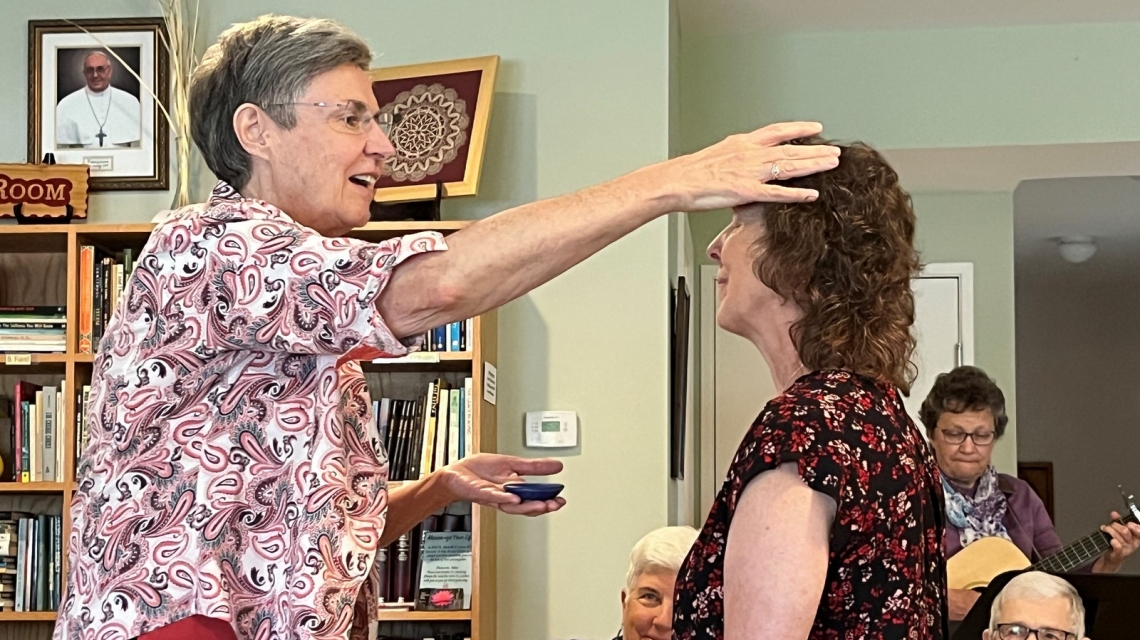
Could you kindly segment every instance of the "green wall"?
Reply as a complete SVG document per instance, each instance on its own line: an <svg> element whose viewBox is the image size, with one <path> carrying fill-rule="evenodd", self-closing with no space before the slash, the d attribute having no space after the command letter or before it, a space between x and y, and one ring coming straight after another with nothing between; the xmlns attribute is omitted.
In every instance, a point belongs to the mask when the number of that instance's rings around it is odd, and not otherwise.
<svg viewBox="0 0 1140 640"><path fill-rule="evenodd" d="M500 311L499 385L500 451L530 456L537 453L523 448L522 424L525 411L550 409L578 411L581 447L564 455L567 508L561 513L538 519L499 517L498 576L499 637L513 640L611 637L620 624L619 596L632 546L645 532L668 522L670 490L667 465L669 257L667 220L660 220L629 236L556 281ZM395 1L203 0L202 34L212 40L223 28L266 12L337 18L371 42L378 67L489 54L502 56L481 191L478 198L445 203L444 218L477 219L514 205L587 186L668 157L668 4L655 0L578 2L483 0L458 3L441 0ZM23 161L25 145L26 19L155 15L156 4L142 0L105 0L96 4L57 0L5 0L0 31L0 53L8 64L0 66L0 110L15 126L0 128L0 161ZM133 193L92 197L92 221L148 220L171 201L170 193ZM212 185L207 176L198 185L199 196Z"/></svg>
<svg viewBox="0 0 1140 640"><path fill-rule="evenodd" d="M818 119L826 124L825 134L844 139L859 138L882 148L919 148L1022 145L1140 140L1140 119L1135 116L1140 101L1140 86L1127 72L1140 64L1140 23L1121 24L792 34L725 34L685 37L683 67L685 131L690 149L738 130L785 119Z"/></svg>

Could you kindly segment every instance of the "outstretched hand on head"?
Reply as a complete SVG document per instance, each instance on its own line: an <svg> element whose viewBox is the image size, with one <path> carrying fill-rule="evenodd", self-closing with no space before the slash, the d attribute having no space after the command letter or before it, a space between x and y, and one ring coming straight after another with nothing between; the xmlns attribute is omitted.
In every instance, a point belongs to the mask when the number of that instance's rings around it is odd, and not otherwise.
<svg viewBox="0 0 1140 640"><path fill-rule="evenodd" d="M791 145L786 142L819 134L823 125L815 122L791 122L770 125L749 133L735 135L695 153L673 159L665 163L668 184L672 185L679 200L677 210L696 211L726 208L754 202L793 202L814 200L819 196L815 190L794 188L770 183L811 174L838 167L840 147L828 145Z"/></svg>

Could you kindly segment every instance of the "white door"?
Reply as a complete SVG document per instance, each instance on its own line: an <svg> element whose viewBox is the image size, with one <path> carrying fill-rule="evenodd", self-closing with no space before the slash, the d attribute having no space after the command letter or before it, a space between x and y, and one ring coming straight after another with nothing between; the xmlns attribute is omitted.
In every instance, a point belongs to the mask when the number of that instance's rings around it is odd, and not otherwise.
<svg viewBox="0 0 1140 640"><path fill-rule="evenodd" d="M706 514L722 484L739 443L766 402L777 394L766 363L752 343L715 326L715 310L717 306L715 279L716 267L701 266L701 442L701 510ZM916 312L915 331L917 343L915 358L919 376L904 403L918 425L918 409L937 375L950 370L960 362L973 363L972 264L929 264L914 284Z"/></svg>
<svg viewBox="0 0 1140 640"><path fill-rule="evenodd" d="M919 419L919 411L937 376L959 365L973 363L972 290L972 264L967 263L930 264L914 282L915 308L915 321L914 328L917 344L914 360L918 375L912 387L909 397L904 397L904 403L913 420L925 432Z"/></svg>

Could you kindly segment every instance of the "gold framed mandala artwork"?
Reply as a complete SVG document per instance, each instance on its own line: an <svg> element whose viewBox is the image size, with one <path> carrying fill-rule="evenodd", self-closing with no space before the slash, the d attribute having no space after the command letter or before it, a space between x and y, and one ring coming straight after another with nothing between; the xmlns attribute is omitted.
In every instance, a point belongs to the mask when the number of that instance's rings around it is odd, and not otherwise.
<svg viewBox="0 0 1140 640"><path fill-rule="evenodd" d="M441 197L476 195L479 182L499 60L499 55L376 69L371 70L372 89L380 107L379 121L393 143L396 153L385 165L384 173L378 182L375 197L376 202L402 202L435 199L438 185Z"/></svg>

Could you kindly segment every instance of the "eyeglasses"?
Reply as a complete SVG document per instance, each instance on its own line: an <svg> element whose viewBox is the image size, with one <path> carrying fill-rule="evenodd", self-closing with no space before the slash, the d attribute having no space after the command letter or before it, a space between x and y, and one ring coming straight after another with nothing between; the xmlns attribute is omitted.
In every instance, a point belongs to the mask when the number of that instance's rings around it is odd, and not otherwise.
<svg viewBox="0 0 1140 640"><path fill-rule="evenodd" d="M1077 640L1076 634L1058 629L1050 628L1033 629L1020 624L998 624L997 629L1000 640L1025 640L1033 635L1039 640Z"/></svg>
<svg viewBox="0 0 1140 640"><path fill-rule="evenodd" d="M968 436L976 446L987 446L993 443L996 436L995 432L990 431L984 432L967 433L960 431L950 431L939 429L947 443L958 445L964 443Z"/></svg>
<svg viewBox="0 0 1140 640"><path fill-rule="evenodd" d="M111 68L109 65L99 65L101 66L85 67L83 71L85 75L105 74L109 72Z"/></svg>
<svg viewBox="0 0 1140 640"><path fill-rule="evenodd" d="M303 106L340 109L340 112L334 114L328 121L331 127L339 132L355 135L362 135L368 132L374 124L380 127L386 136L390 133L393 123L392 115L388 113L370 112L367 106L363 102L355 100L349 100L344 102L317 102L313 103L301 102L271 103L263 105L263 107L276 106Z"/></svg>

